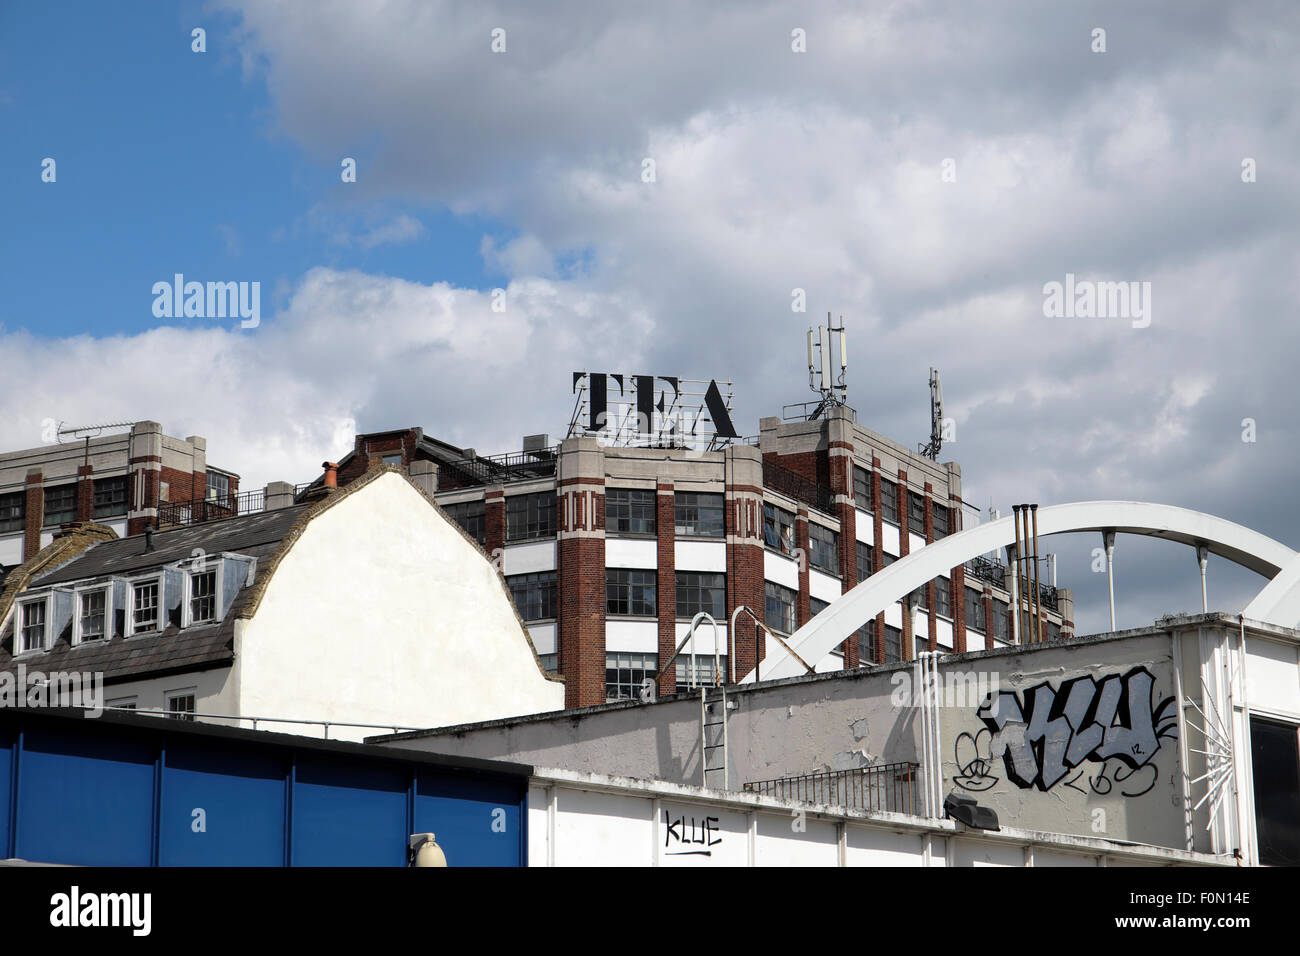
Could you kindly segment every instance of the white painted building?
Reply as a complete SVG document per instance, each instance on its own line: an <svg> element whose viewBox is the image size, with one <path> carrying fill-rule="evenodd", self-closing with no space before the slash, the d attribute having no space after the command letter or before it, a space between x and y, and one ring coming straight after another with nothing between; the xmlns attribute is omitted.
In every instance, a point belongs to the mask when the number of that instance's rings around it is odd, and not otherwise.
<svg viewBox="0 0 1300 956"><path fill-rule="evenodd" d="M550 711L564 706L564 682L544 671L503 581L487 557L400 469L381 467L343 489L327 489L312 500L265 512L123 539L105 540L109 532L76 531L57 540L10 575L0 606L0 671L101 674L108 706L231 718L224 723L355 740L382 728L416 728Z"/></svg>

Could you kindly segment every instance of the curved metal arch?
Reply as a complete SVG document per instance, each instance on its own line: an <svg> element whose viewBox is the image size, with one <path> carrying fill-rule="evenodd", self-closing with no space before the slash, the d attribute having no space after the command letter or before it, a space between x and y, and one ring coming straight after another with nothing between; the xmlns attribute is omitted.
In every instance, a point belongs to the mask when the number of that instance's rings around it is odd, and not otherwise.
<svg viewBox="0 0 1300 956"><path fill-rule="evenodd" d="M1272 579L1285 567L1295 565L1293 587L1300 590L1300 557L1290 548L1256 531L1212 515L1163 504L1125 501L1085 501L1038 508L1039 536L1072 532L1111 531L1156 537L1196 547L1204 545L1210 552ZM789 644L806 660L819 661L848 638L852 633L919 586L980 555L1015 543L1014 518L1007 517L945 537L873 574L830 605L792 635ZM762 660L761 672L766 680L799 675L798 665L779 649ZM740 683L753 681L752 670Z"/></svg>

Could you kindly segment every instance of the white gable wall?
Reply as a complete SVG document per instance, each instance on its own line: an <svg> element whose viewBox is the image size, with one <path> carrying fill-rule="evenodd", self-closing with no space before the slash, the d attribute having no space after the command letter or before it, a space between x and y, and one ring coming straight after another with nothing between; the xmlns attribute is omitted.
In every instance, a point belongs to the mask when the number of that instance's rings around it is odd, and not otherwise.
<svg viewBox="0 0 1300 956"><path fill-rule="evenodd" d="M500 579L488 560L403 477L390 473L371 481L313 519L277 566L255 615L236 630L240 713L250 715L421 727L432 727L560 709L564 703L564 684L547 679L539 668ZM331 728L330 738L357 739L382 731L343 727ZM320 728L276 728L320 736Z"/></svg>

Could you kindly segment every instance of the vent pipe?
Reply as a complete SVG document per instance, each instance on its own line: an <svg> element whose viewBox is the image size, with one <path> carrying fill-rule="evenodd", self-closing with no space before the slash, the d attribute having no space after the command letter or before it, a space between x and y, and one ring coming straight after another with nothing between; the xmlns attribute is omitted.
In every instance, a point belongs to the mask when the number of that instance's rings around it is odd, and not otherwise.
<svg viewBox="0 0 1300 956"><path fill-rule="evenodd" d="M1030 504L1033 528L1032 533L1033 537L1032 566L1033 582L1032 586L1035 640L1039 642L1043 641L1043 630L1041 616L1041 592L1039 568L1037 513L1038 503Z"/></svg>

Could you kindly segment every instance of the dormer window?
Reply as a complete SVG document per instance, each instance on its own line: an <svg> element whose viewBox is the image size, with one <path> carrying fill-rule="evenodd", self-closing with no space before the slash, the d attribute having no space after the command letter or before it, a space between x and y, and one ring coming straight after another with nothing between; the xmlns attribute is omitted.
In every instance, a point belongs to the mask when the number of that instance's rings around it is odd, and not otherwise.
<svg viewBox="0 0 1300 956"><path fill-rule="evenodd" d="M214 621L216 616L217 570L196 571L189 575L188 616L191 625Z"/></svg>
<svg viewBox="0 0 1300 956"><path fill-rule="evenodd" d="M77 609L76 628L74 636L74 644L105 639L107 635L107 625L109 605L107 588L98 588L91 590L80 591L77 596Z"/></svg>
<svg viewBox="0 0 1300 956"><path fill-rule="evenodd" d="M161 626L161 596L162 586L160 577L133 583L131 587L130 633L134 634L159 630Z"/></svg>
<svg viewBox="0 0 1300 956"><path fill-rule="evenodd" d="M45 599L35 600L21 604L21 617L18 653L45 649L46 644L47 603Z"/></svg>

